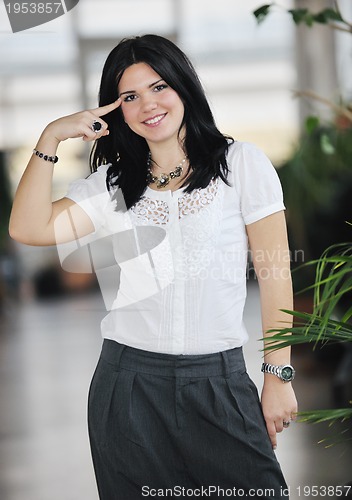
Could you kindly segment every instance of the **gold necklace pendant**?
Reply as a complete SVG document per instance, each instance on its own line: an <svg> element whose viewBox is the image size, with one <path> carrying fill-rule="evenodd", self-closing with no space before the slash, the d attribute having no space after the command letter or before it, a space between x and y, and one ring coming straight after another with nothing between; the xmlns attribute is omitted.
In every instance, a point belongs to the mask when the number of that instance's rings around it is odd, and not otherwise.
<svg viewBox="0 0 352 500"><path fill-rule="evenodd" d="M170 176L162 173L159 177L155 182L157 187L160 188L164 187L169 184L170 180Z"/></svg>
<svg viewBox="0 0 352 500"><path fill-rule="evenodd" d="M152 170L151 172L150 164L152 161L150 153L149 152L147 167L148 169L147 174L147 178L146 180L148 185L154 183L155 183L158 189L162 188L166 186L170 183L170 180L176 178L180 177L183 171L183 165L187 159L186 156L175 169L168 174L163 173L158 177L153 175Z"/></svg>

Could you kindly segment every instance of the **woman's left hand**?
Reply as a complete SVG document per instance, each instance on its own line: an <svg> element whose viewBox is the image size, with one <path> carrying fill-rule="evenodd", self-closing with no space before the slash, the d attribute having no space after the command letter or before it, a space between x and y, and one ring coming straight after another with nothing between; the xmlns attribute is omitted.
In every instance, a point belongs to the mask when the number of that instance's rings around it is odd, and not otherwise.
<svg viewBox="0 0 352 500"><path fill-rule="evenodd" d="M285 383L273 375L270 375L265 377L261 398L262 408L268 432L273 448L276 449L277 445L277 433L288 427L287 423L289 423L296 418L297 410L297 402L293 388L290 382L289 383Z"/></svg>

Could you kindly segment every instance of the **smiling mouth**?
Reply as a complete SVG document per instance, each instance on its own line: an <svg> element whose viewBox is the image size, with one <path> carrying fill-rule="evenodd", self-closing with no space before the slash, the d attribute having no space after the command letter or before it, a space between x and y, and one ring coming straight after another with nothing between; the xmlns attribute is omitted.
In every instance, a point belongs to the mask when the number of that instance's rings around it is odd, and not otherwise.
<svg viewBox="0 0 352 500"><path fill-rule="evenodd" d="M154 126L158 124L166 115L166 113L165 113L161 115L158 115L150 119L144 121L143 123L147 125L151 125Z"/></svg>

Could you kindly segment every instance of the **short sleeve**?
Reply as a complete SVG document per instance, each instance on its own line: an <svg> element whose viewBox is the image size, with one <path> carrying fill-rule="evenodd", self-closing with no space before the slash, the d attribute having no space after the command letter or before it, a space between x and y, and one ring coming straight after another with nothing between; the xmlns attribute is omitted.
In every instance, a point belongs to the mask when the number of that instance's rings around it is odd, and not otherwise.
<svg viewBox="0 0 352 500"><path fill-rule="evenodd" d="M246 225L253 223L265 217L274 213L285 209L281 184L277 172L268 158L262 151L253 144L247 143L235 142L229 149L228 161L229 167L232 172L234 186L240 199L240 207L243 218Z"/></svg>
<svg viewBox="0 0 352 500"><path fill-rule="evenodd" d="M106 186L106 172L110 165L109 164L98 167L97 171L93 173L84 179L79 179L74 181L69 185L68 190L65 196L73 201L83 209L91 219L96 231L104 224L104 216L105 210L110 200L110 196Z"/></svg>

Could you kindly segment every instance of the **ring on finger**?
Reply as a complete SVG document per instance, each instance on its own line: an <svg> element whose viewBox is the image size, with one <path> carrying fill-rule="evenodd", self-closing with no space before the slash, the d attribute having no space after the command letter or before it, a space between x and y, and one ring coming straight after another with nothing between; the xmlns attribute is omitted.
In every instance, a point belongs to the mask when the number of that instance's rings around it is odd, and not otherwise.
<svg viewBox="0 0 352 500"><path fill-rule="evenodd" d="M288 428L290 424L290 422L288 421L283 421L283 426L284 428Z"/></svg>
<svg viewBox="0 0 352 500"><path fill-rule="evenodd" d="M102 129L102 123L96 120L94 121L93 122L91 127L94 132L97 133Z"/></svg>

